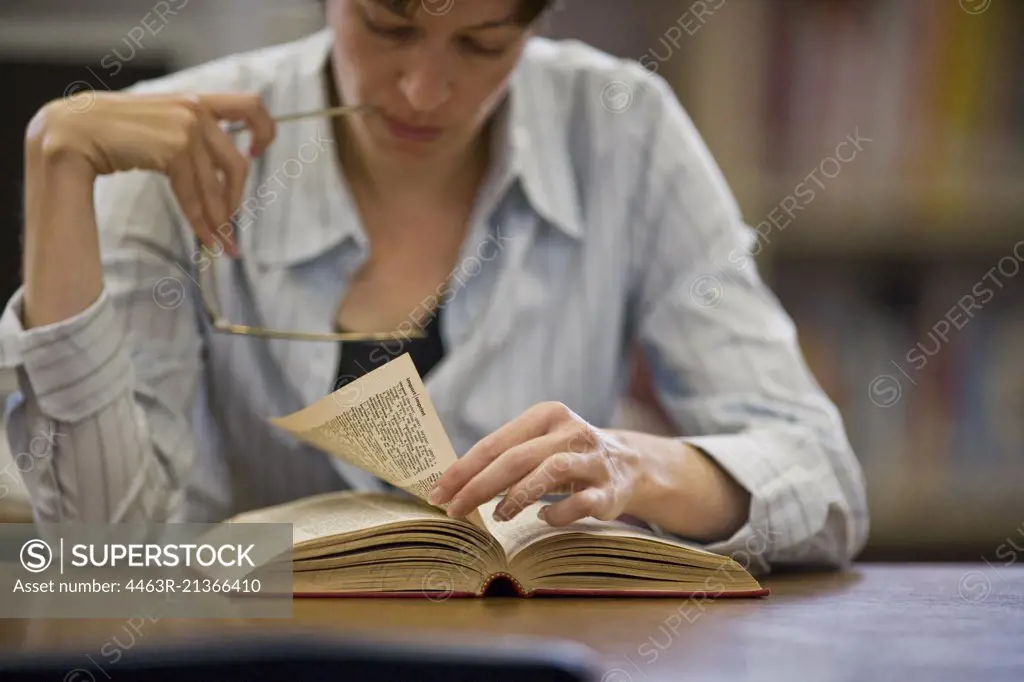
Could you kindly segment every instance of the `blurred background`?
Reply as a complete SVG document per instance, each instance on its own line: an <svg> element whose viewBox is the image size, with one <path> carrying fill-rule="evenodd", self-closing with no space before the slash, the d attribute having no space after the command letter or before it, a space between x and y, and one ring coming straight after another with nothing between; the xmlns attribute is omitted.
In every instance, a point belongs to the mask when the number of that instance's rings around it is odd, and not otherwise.
<svg viewBox="0 0 1024 682"><path fill-rule="evenodd" d="M581 39L611 53L638 60L670 81L724 171L749 224L758 230L757 265L797 323L804 351L819 381L839 406L868 480L873 533L863 559L1002 561L997 548L1024 534L1024 229L1024 2L1005 0L563 0L545 30L554 37ZM0 112L0 296L5 301L18 285L22 194L22 138L27 121L43 102L83 88L113 89L227 54L297 38L323 26L321 8L311 0L5 0L0 6L0 66L9 100ZM658 428L656 411L639 372L628 412ZM0 513L18 513L19 487L9 486ZM0 439L0 472L17 472L9 458ZM0 377L0 396L11 390L10 377Z"/></svg>

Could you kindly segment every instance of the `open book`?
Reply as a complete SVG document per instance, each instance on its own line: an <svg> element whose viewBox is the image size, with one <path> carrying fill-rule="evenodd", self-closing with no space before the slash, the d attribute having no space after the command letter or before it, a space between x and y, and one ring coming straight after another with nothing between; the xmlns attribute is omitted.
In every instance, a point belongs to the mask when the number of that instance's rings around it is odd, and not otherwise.
<svg viewBox="0 0 1024 682"><path fill-rule="evenodd" d="M540 501L505 523L490 518L498 499L492 500L464 519L450 518L442 508L426 502L432 484L457 458L410 357L406 353L299 412L271 421L297 438L371 472L405 493L343 491L328 493L240 514L229 520L233 523L293 523L293 590L297 596L421 596L434 599L514 591L521 595L566 594L761 596L768 592L736 561L675 539L660 538L651 532L621 521L607 522L587 519L556 529L537 517Z"/></svg>

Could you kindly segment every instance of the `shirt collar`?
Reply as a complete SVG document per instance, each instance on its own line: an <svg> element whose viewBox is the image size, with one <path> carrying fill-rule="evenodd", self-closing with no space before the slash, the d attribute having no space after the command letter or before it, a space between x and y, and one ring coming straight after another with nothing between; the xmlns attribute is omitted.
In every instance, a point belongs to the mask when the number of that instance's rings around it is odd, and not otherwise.
<svg viewBox="0 0 1024 682"><path fill-rule="evenodd" d="M355 203L348 191L333 145L323 145L324 140L333 136L331 124L321 118L287 123L277 129L281 139L284 125L292 129L288 138L298 144L274 142L264 156L261 186L267 193L278 187L279 211L274 212L274 220L288 223L276 226L284 234L271 234L271 229L256 230L250 237L250 247L263 264L287 266L310 260L351 239L365 247L367 239L359 223ZM556 108L557 98L552 86L535 74L537 66L531 63L529 45L511 77L507 96L498 109L493 130L494 159L498 172L519 183L527 202L545 221L572 238L581 239L583 234L575 176L569 151L566 130ZM334 34L327 27L303 40L300 46L296 83L274 85L296 90L273 99L286 102L288 109L273 114L315 110L328 107L325 73ZM296 156L303 154L292 147L306 145L304 160L314 151L313 140L319 140L319 156L300 170Z"/></svg>
<svg viewBox="0 0 1024 682"><path fill-rule="evenodd" d="M496 113L494 133L495 156L519 182L530 205L549 223L569 236L578 239L583 237L578 190L564 122L557 107L558 95L550 83L538 77L528 45L519 65L511 77L507 97Z"/></svg>
<svg viewBox="0 0 1024 682"><path fill-rule="evenodd" d="M280 124L277 128L277 137L253 167L258 173L255 200L251 199L260 215L259 225L248 233L243 232L243 249L247 248L261 264L276 267L290 267L316 258L351 239L364 246L368 240L356 216L355 202L348 191L337 155L332 122L324 118L313 118ZM270 85L267 104L272 116L321 110L329 106L325 73L331 49L333 36L329 26L297 42L297 53L292 69L275 69L278 75Z"/></svg>

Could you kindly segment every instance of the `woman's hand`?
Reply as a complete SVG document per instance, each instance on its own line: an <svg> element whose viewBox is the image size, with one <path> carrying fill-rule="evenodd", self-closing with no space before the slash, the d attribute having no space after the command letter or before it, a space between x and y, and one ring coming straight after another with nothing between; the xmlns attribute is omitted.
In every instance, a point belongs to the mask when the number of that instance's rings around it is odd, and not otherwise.
<svg viewBox="0 0 1024 682"><path fill-rule="evenodd" d="M237 255L230 219L240 204L249 165L248 159L237 150L231 137L218 124L222 121L244 121L252 135L249 156L259 156L275 137L275 124L257 95L245 93L212 95L105 93L87 92L47 104L28 126L27 146L37 146L45 163L69 159L94 176L137 169L156 171L167 175L182 210L196 235L206 247L216 252L220 242L229 254Z"/></svg>
<svg viewBox="0 0 1024 682"><path fill-rule="evenodd" d="M479 442L445 472L429 498L434 505L451 501L447 511L452 516L463 516L507 489L504 499L495 510L497 520L509 520L543 495L554 492L570 492L568 497L543 508L541 516L551 526L561 526L586 517L609 521L624 514L658 526L666 531L704 543L728 539L742 527L750 513L750 494L706 453L676 438L594 427L560 402L539 403Z"/></svg>
<svg viewBox="0 0 1024 682"><path fill-rule="evenodd" d="M447 512L452 516L463 516L508 488L507 494L495 510L496 520L509 520L545 494L566 491L571 493L568 497L543 508L543 517L550 525L561 526L586 517L609 520L630 512L631 502L643 494L648 479L644 456L622 442L611 432L594 427L561 403L549 402L536 405L482 440L447 470L437 483L429 501L440 505L452 499Z"/></svg>

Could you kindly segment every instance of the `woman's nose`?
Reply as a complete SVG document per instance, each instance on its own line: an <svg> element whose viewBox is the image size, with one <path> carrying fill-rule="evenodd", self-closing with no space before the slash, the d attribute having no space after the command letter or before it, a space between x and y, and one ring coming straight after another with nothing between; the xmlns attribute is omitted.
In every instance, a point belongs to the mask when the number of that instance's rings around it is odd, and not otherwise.
<svg viewBox="0 0 1024 682"><path fill-rule="evenodd" d="M451 84L446 72L443 68L426 60L420 60L420 63L412 64L406 70L400 80L400 89L410 105L416 112L429 112L440 108L448 99L451 93Z"/></svg>

